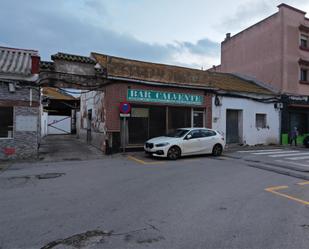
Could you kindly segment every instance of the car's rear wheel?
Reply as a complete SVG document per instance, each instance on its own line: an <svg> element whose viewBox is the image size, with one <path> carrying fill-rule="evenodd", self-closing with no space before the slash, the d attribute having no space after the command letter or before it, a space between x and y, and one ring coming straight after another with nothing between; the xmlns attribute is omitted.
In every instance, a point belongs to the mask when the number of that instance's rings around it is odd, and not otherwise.
<svg viewBox="0 0 309 249"><path fill-rule="evenodd" d="M221 144L217 144L213 147L212 154L214 156L220 156L222 154L223 150L223 148Z"/></svg>
<svg viewBox="0 0 309 249"><path fill-rule="evenodd" d="M181 153L181 152L180 148L176 146L172 146L168 151L167 155L168 159L172 160L176 160L180 157Z"/></svg>

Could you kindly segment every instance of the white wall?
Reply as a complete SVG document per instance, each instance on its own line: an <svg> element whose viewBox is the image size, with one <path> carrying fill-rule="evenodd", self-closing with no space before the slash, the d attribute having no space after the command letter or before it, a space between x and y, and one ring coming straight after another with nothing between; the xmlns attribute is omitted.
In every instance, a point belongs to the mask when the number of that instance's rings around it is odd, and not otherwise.
<svg viewBox="0 0 309 249"><path fill-rule="evenodd" d="M41 117L41 137L45 137L47 134L47 129L48 117L48 113L46 112L42 112Z"/></svg>
<svg viewBox="0 0 309 249"><path fill-rule="evenodd" d="M212 103L212 128L219 131L224 133L226 140L226 109L233 109L242 110L242 115L240 127L242 126L242 131L239 133L242 134L241 140L245 144L249 145L264 144L280 144L279 119L280 112L274 108L274 104L272 103L267 104L248 99L240 98L227 97L219 96L222 104L221 106L216 106L214 102L215 98L213 96ZM256 128L256 113L263 113L267 115L267 126L270 128Z"/></svg>

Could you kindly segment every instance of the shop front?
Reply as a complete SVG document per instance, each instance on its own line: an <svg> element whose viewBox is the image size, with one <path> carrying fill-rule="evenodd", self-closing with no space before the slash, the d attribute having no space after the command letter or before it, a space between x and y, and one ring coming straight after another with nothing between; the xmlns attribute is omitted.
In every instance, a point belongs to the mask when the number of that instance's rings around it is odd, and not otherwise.
<svg viewBox="0 0 309 249"><path fill-rule="evenodd" d="M297 144L302 144L304 139L309 133L309 98L306 96L282 96L283 107L282 111L281 122L281 142L285 145L289 143L289 135L292 130L296 127L299 133L297 140Z"/></svg>
<svg viewBox="0 0 309 249"><path fill-rule="evenodd" d="M192 91L178 91L173 88L173 91L165 90L141 89L135 88L137 89L127 89L126 100L131 106L131 112L129 117L124 118L120 118L121 128L121 143L122 145L125 138L126 147L138 147L143 145L145 141L151 138L168 134L178 128L185 127L202 127L209 126L206 116L210 108L206 106L205 98L211 98L210 96L204 95L204 91L195 91L193 94Z"/></svg>

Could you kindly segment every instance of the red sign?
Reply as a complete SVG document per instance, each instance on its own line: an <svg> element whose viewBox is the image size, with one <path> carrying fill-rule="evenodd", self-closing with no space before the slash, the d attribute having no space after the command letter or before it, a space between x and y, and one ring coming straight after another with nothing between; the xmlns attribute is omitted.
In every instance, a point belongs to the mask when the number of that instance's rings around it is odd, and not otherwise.
<svg viewBox="0 0 309 249"><path fill-rule="evenodd" d="M15 148L10 148L6 147L8 148L4 148L4 154L8 156L11 155L15 154Z"/></svg>
<svg viewBox="0 0 309 249"><path fill-rule="evenodd" d="M125 114L129 114L131 111L131 105L127 102L121 102L120 105L120 113Z"/></svg>

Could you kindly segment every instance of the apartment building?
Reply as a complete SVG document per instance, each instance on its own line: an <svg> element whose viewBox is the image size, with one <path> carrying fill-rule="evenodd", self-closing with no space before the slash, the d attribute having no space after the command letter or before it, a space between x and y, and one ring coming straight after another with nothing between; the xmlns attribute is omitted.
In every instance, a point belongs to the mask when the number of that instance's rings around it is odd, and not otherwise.
<svg viewBox="0 0 309 249"><path fill-rule="evenodd" d="M282 94L281 135L281 140L283 144L288 143L288 133L295 125L303 136L309 133L309 33L309 20L306 16L306 12L285 4L278 5L278 12L234 35L227 34L225 39L221 45L221 65L212 69L213 70L241 75L254 78L260 81L269 83ZM299 143L303 139L301 135Z"/></svg>

